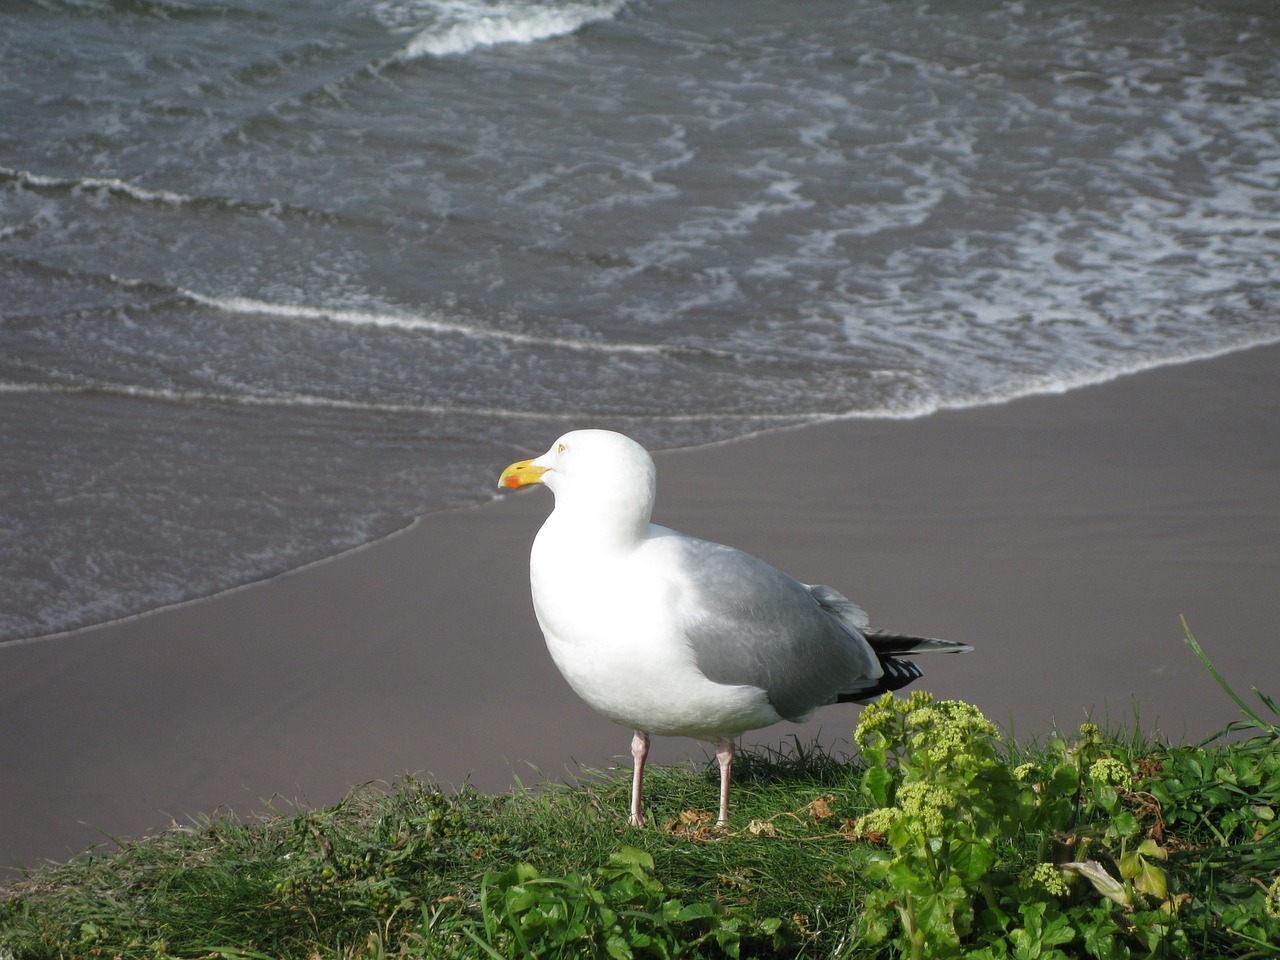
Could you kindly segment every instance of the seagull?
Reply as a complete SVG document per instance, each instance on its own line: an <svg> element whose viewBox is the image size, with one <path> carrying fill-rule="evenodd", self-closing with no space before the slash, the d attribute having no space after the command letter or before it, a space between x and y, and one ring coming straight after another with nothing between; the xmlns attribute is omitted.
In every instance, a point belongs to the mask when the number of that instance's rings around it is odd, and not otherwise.
<svg viewBox="0 0 1280 960"><path fill-rule="evenodd" d="M539 484L551 488L555 506L532 543L530 579L534 610L553 660L573 690L599 713L634 730L630 825L644 826L641 795L650 736L686 736L714 743L720 770L719 825L727 825L735 736L785 720L803 722L821 705L843 702L864 703L923 676L902 654L970 651L969 644L872 631L866 613L830 586L804 584L750 554L650 523L656 492L656 467L649 453L636 441L610 430L580 430L563 434L543 455L511 464L501 474L498 486L513 489Z"/></svg>

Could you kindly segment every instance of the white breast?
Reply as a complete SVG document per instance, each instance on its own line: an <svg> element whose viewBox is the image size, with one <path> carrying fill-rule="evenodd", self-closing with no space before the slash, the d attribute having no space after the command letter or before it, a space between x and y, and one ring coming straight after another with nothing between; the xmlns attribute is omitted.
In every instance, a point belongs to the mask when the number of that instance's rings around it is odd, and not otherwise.
<svg viewBox="0 0 1280 960"><path fill-rule="evenodd" d="M681 571L664 561L661 540L646 539L624 547L584 546L582 538L569 536L550 519L536 538L531 557L531 584L535 611L554 662L578 695L600 712L619 723L657 735L682 735L718 740L781 720L758 687L712 683L699 672L682 623L678 622L679 596L686 589Z"/></svg>

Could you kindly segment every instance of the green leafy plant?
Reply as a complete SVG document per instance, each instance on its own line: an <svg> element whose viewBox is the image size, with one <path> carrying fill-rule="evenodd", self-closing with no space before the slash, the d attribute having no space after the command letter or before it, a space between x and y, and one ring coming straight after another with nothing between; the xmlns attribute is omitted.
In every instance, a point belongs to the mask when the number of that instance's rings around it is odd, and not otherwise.
<svg viewBox="0 0 1280 960"><path fill-rule="evenodd" d="M916 693L904 701L887 696L865 710L855 736L868 765L861 786L873 809L856 824L863 837L882 845L858 876L867 885L861 932L870 944L892 944L904 958L1035 958L1163 956L1280 956L1280 845L1274 842L1280 794L1280 727L1251 709L1228 686L1187 630L1187 643L1247 715L1219 736L1253 731L1254 738L1210 750L1200 747L1171 749L1108 738L1095 725L1084 723L1073 743L1059 736L1018 764L1001 742L997 729L971 705ZM1266 708L1280 719L1275 701L1254 690Z"/></svg>
<svg viewBox="0 0 1280 960"><path fill-rule="evenodd" d="M635 957L673 958L692 955L708 940L730 957L738 957L744 940L774 940L782 926L780 918L757 920L713 901L682 904L654 874L654 858L638 848L625 846L610 856L608 863L589 875L574 873L561 877L545 876L525 862L501 874L485 876L482 897L484 938L472 931L469 936L492 957L603 958L626 960Z"/></svg>
<svg viewBox="0 0 1280 960"><path fill-rule="evenodd" d="M873 942L894 939L904 957L1067 958L1064 947L1072 944L1096 956L1127 956L1123 936L1135 942L1159 941L1165 931L1149 932L1162 918L1147 900L1165 902L1164 874L1157 864L1164 851L1150 840L1129 854L1123 845L1140 828L1136 817L1123 809L1135 777L1128 763L1108 753L1098 728L1085 723L1074 745L1057 738L1036 760L1013 766L1004 752L997 729L971 704L934 700L925 692L903 701L885 698L866 710L856 735L869 764L863 787L878 807L859 821L863 835L884 840L888 849L873 856L864 878L882 883L867 893L864 934ZM1107 900L1073 905L1072 879L1078 875L1094 881ZM1098 861L1077 862L1081 850L1108 851L1119 844L1111 858L1123 878L1117 881ZM1026 859L1027 840L1037 836L1038 861ZM1123 921L1112 914L1118 909L1128 912Z"/></svg>
<svg viewBox="0 0 1280 960"><path fill-rule="evenodd" d="M873 855L863 874L868 880L885 882L868 893L865 936L874 944L891 935L890 917L898 916L902 953L911 957L959 955L960 944L973 932L975 895L998 858L990 837L1007 835L1019 800L1020 786L997 755L997 729L973 706L956 701L934 701L931 695L919 691L903 702L889 694L865 710L855 736L869 765L862 786L877 807L860 821L860 829L869 836L886 839L889 851Z"/></svg>

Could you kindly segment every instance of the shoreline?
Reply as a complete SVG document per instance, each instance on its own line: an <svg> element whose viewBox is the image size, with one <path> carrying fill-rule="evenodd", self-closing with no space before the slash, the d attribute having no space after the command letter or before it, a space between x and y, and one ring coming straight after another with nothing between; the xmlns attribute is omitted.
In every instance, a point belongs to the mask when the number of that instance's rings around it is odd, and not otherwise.
<svg viewBox="0 0 1280 960"><path fill-rule="evenodd" d="M1280 346L1270 345L1160 366L1069 391L897 420L839 419L717 444L660 452L657 522L752 551L803 580L828 583L868 609L875 625L971 642L973 655L924 658L920 689L973 702L1016 735L1044 734L1052 721L1070 730L1087 716L1128 723L1136 699L1142 724L1177 741L1211 734L1238 714L1181 641L1180 613L1236 690L1280 694L1273 638L1280 567ZM93 627L0 644L0 760L11 784L0 801L0 866L69 857L106 837L152 832L186 816L228 807L247 816L273 797L330 803L356 784L415 772L497 793L521 781L572 777L577 767L623 762L628 734L580 703L549 662L528 599L526 554L551 498L534 493L426 515L395 533L277 577ZM841 750L857 711L827 708L809 725L779 724L743 738L748 744L813 739ZM710 753L694 740L654 740L654 762L666 763ZM535 455L562 430L550 427L509 459Z"/></svg>
<svg viewBox="0 0 1280 960"><path fill-rule="evenodd" d="M836 414L767 427L738 436L686 446L664 448L660 454L692 451L746 442L777 433L808 429L818 426L848 422L914 420L952 412L996 407L1030 398L1060 396L1079 390L1101 386L1117 380L1167 368L1213 360L1257 349L1280 345L1280 337L1267 337L1248 343L1217 348L1204 353L1158 359L1112 369L1094 375L1048 385L1040 384L1000 394L926 407L897 414L883 410ZM59 639L87 631L124 623L174 609L215 599L240 590L254 588L278 578L303 571L315 565L332 562L403 534L431 516L485 508L504 494L500 493L490 498L459 506L445 507L410 518L399 528L370 540L340 549L335 553L304 561L295 567L202 595L163 603L158 606L106 620L29 636L0 639L0 648Z"/></svg>

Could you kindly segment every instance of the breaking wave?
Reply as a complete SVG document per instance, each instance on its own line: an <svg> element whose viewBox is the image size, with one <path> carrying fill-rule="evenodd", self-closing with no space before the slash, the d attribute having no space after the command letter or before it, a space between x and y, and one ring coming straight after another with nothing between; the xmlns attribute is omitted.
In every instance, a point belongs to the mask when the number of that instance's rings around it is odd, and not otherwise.
<svg viewBox="0 0 1280 960"><path fill-rule="evenodd" d="M613 19L623 6L623 0L609 0L599 3L544 4L452 2L433 0L431 2L414 4L423 14L434 17L436 22L418 32L393 59L404 62L426 57L441 57L465 54L482 47L504 44L528 44L571 34L588 24ZM383 5L385 9L403 17L405 4Z"/></svg>

